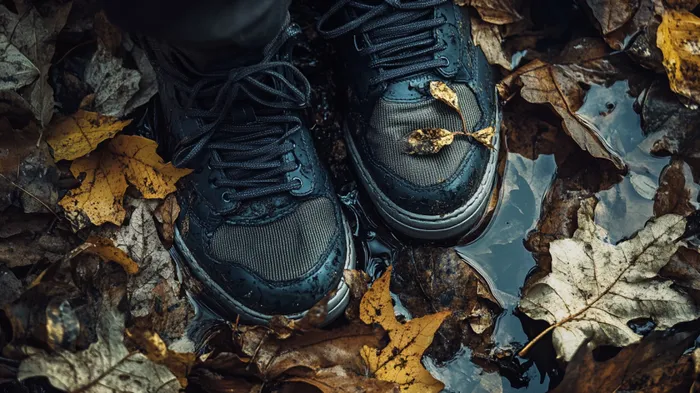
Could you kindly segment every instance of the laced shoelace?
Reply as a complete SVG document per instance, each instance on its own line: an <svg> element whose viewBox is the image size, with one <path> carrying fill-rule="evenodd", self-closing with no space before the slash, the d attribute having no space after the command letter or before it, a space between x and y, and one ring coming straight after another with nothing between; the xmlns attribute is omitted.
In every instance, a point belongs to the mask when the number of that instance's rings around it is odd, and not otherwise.
<svg viewBox="0 0 700 393"><path fill-rule="evenodd" d="M374 56L369 66L378 70L378 75L369 81L373 85L394 80L449 65L449 61L445 58L434 59L434 53L446 49L446 45L434 36L434 29L446 23L446 19L434 17L434 8L451 0L382 0L371 3L354 0L340 0L321 18L318 24L319 31L325 38L334 38L351 33L356 34L355 45L361 56ZM344 10L350 11L355 17L345 24L330 30L324 30L324 27L333 16ZM365 47L359 47L357 38L358 34L367 34L372 43Z"/></svg>
<svg viewBox="0 0 700 393"><path fill-rule="evenodd" d="M291 36L288 28L275 40L263 50L263 59L257 64L219 73L203 74L194 69L179 53L159 53L162 75L173 87L177 102L188 118L198 119L203 126L194 134L187 136L176 145L172 161L175 166L185 167L196 160L209 150L209 167L218 174L211 179L214 186L231 189L223 193L225 201L241 201L298 189L302 185L297 181L287 181L284 175L298 167L296 162L283 162L282 157L294 149L294 144L288 138L303 126L299 117L285 113L285 110L299 110L308 104L311 90L309 82L297 68L288 62L272 60Z"/></svg>

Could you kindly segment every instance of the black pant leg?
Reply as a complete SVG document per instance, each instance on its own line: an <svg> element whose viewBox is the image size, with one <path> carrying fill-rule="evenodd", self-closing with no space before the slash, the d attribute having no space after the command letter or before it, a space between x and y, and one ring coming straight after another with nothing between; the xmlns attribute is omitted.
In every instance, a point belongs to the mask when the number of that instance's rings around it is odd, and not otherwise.
<svg viewBox="0 0 700 393"><path fill-rule="evenodd" d="M133 33L142 34L177 45L197 49L203 49L230 46L249 49L262 47L276 36L285 22L291 0L102 0L105 11L111 21L126 31Z"/></svg>

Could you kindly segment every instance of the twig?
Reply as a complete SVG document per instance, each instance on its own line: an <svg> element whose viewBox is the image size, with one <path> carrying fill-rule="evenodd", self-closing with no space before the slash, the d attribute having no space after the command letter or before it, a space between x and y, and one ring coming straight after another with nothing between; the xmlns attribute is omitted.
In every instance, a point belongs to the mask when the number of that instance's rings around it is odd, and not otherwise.
<svg viewBox="0 0 700 393"><path fill-rule="evenodd" d="M25 193L37 201L42 205L58 219L61 220L61 217L51 208L44 202L36 196L34 195L30 192L17 184L4 175L0 173L0 178L2 178L21 191Z"/></svg>

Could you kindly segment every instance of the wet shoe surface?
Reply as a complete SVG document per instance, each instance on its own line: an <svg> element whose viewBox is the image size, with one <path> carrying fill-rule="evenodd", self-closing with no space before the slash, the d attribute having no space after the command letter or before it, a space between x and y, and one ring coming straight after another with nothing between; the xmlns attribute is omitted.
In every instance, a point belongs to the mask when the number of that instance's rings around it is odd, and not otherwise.
<svg viewBox="0 0 700 393"><path fill-rule="evenodd" d="M471 41L469 16L466 9L446 0L386 1L339 1L319 21L319 31L326 38L334 40L337 49L343 56L342 73L347 82L348 108L345 124L346 140L359 177L382 216L392 228L410 237L428 240L439 240L458 236L467 232L479 222L491 196L496 173L498 150L498 136L493 142L497 149L492 150L469 138L457 137L453 144L432 155L407 155L402 147L406 136L416 129L439 128L460 132L463 127L459 113L430 96L430 81L442 81L457 93L468 131L501 126L492 71L480 49Z"/></svg>
<svg viewBox="0 0 700 393"><path fill-rule="evenodd" d="M348 299L348 290L341 280L343 270L355 265L350 235L328 175L316 156L311 138L301 112L308 102L311 87L303 75L290 62L300 29L295 25L287 25L259 56L221 70L202 72L194 68L180 52L154 42L147 43L158 72L161 102L167 127L159 135L159 143L168 153L175 165L194 169L193 173L181 181L177 195L182 211L178 219L175 244L171 253L202 284L201 298L208 307L228 318L234 318L234 313L251 322L263 323L276 314L297 318L328 294L334 293L329 302L329 320L341 314Z"/></svg>

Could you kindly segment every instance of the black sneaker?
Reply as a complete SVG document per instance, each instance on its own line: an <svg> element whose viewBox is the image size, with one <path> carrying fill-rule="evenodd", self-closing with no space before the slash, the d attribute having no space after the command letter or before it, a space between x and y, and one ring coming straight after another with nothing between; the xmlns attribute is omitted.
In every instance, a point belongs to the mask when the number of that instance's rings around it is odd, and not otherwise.
<svg viewBox="0 0 700 393"><path fill-rule="evenodd" d="M165 145L175 165L195 170L180 183L177 197L182 210L178 220L174 246L171 253L179 263L183 263L201 284L202 292L199 297L208 308L231 319L234 312L249 322L264 323L276 314L298 319L316 303L334 291L329 303L328 321L341 314L349 299L349 290L342 280L343 270L354 268L355 262L351 236L326 171L317 158L311 136L302 119L302 111L309 100L310 84L289 61L301 29L289 23L258 59L218 72L200 72L177 50L152 42L147 43L158 71L160 95L168 130L159 136L161 145ZM232 61L242 57L232 53Z"/></svg>
<svg viewBox="0 0 700 393"><path fill-rule="evenodd" d="M348 82L349 110L345 126L346 138L350 152L361 179L382 216L393 228L411 237L428 240L443 239L465 234L479 222L489 202L496 176L498 150L491 150L475 141L460 137L436 154L417 156L404 154L403 147L405 137L415 129L438 128L459 131L463 128L459 113L430 96L429 87L430 81L443 81L456 92L470 132L490 127L501 127L492 71L481 50L473 44L470 33L470 22L466 8L456 6L452 0L340 0L319 21L318 29L324 37L338 40L338 50L344 57L345 78ZM497 137L492 142L497 148L500 142Z"/></svg>

